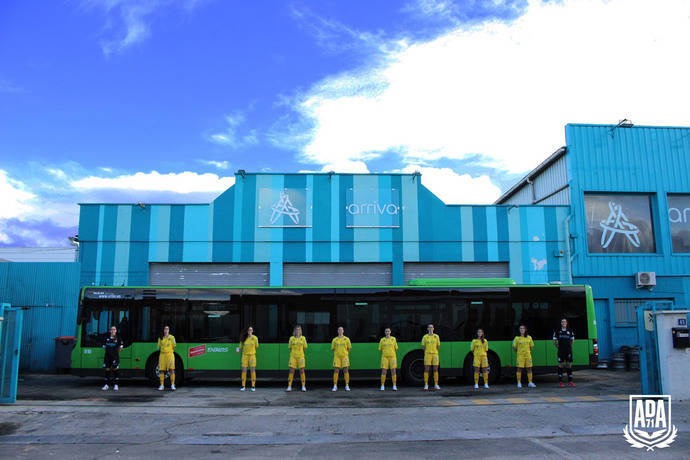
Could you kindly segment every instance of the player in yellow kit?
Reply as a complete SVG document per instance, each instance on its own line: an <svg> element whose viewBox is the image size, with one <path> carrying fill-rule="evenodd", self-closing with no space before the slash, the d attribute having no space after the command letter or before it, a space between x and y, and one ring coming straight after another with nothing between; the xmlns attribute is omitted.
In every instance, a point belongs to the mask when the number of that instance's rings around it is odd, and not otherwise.
<svg viewBox="0 0 690 460"><path fill-rule="evenodd" d="M385 391L385 382L388 368L390 369L393 385L393 390L397 392L397 378L396 374L397 364L397 360L396 351L399 349L395 337L391 336L391 328L386 328L384 332L386 337L381 338L378 349L382 352L381 363L381 367L382 371L381 376L381 385L380 390Z"/></svg>
<svg viewBox="0 0 690 460"><path fill-rule="evenodd" d="M516 336L513 341L513 348L517 353L517 366L516 375L518 388L522 387L521 381L522 369L526 369L529 387L537 387L533 382L532 361L531 351L534 346L534 343L531 337L527 333L527 329L525 325L519 325L519 331L520 335Z"/></svg>
<svg viewBox="0 0 690 460"><path fill-rule="evenodd" d="M488 342L485 338L483 329L477 329L477 338L473 339L471 343L471 350L474 357L473 361L474 373L474 387L475 389L479 388L478 381L479 383L479 375L482 371L484 382L484 388L489 388L488 381L489 372L488 359Z"/></svg>
<svg viewBox="0 0 690 460"><path fill-rule="evenodd" d="M160 350L159 357L159 364L158 366L160 382L159 391L163 391L166 371L170 373L171 390L176 390L175 383L175 361L174 350L176 346L175 337L170 334L170 329L168 325L164 326L162 336L158 338L157 346Z"/></svg>
<svg viewBox="0 0 690 460"><path fill-rule="evenodd" d="M434 333L434 324L428 324L427 329L428 333L423 338L421 344L424 351L424 364L425 368L424 373L424 390L428 392L428 381L430 367L433 371L435 384L434 389L440 390L438 369L439 363L439 357L440 339L438 335Z"/></svg>
<svg viewBox="0 0 690 460"><path fill-rule="evenodd" d="M306 392L305 359L304 351L307 347L307 343L306 339L302 334L302 328L298 324L293 330L293 336L290 337L288 345L290 349L289 364L289 370L288 385L286 391L292 391L292 385L295 369L299 369L302 386L302 391Z"/></svg>
<svg viewBox="0 0 690 460"><path fill-rule="evenodd" d="M352 347L350 339L344 335L344 329L342 326L337 328L338 336L333 339L331 347L334 353L333 365L334 369L333 382L334 384L332 390L333 392L337 391L337 383L340 369L343 369L345 384L345 390L350 392L349 381L349 353Z"/></svg>
<svg viewBox="0 0 690 460"><path fill-rule="evenodd" d="M240 336L239 351L241 351L241 380L242 382L241 391L245 391L247 371L247 367L250 367L251 379L251 391L255 391L256 375L255 366L256 368L256 351L259 345L257 337L253 333L253 329L250 325Z"/></svg>

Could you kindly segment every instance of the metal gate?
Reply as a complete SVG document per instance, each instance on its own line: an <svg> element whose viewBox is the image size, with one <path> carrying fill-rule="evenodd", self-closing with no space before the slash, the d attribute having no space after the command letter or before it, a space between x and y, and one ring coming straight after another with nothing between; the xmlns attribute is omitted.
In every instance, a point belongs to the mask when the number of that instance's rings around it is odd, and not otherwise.
<svg viewBox="0 0 690 460"><path fill-rule="evenodd" d="M149 270L149 285L154 286L269 286L269 264L263 263L150 263Z"/></svg>
<svg viewBox="0 0 690 460"><path fill-rule="evenodd" d="M0 304L0 343L0 403L16 403L18 372L20 355L22 324L22 309L9 307L9 304Z"/></svg>
<svg viewBox="0 0 690 460"><path fill-rule="evenodd" d="M509 278L509 264L505 262L405 262L404 265L404 281L406 285L411 279L422 278Z"/></svg>
<svg viewBox="0 0 690 460"><path fill-rule="evenodd" d="M286 263L283 267L283 286L383 286L392 284L392 264L388 263Z"/></svg>

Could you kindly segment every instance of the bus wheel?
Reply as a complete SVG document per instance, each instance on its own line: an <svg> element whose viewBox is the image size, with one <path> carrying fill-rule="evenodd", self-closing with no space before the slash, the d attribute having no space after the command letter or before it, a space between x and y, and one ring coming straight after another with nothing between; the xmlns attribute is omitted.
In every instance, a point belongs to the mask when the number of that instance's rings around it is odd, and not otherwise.
<svg viewBox="0 0 690 460"><path fill-rule="evenodd" d="M490 369L489 382L492 385L499 381L501 374L500 360L496 354L489 350L487 357ZM474 383L473 354L469 353L464 360L463 369L463 378L466 384L471 385Z"/></svg>
<svg viewBox="0 0 690 460"><path fill-rule="evenodd" d="M407 384L418 386L423 384L424 366L424 356L423 351L420 350L409 353L404 359L401 368L402 377Z"/></svg>
<svg viewBox="0 0 690 460"><path fill-rule="evenodd" d="M159 376L160 374L158 365L160 352L156 352L149 357L146 367L145 374L151 384L157 387L160 383ZM184 384L184 368L180 357L175 353L175 362L176 386L180 386ZM166 373L166 381L168 385L170 382L169 377L169 373Z"/></svg>

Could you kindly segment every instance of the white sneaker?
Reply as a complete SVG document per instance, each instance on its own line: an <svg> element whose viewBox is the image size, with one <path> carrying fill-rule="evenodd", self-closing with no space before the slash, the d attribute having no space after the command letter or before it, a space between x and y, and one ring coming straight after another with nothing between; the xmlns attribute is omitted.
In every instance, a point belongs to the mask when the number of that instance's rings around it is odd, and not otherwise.
<svg viewBox="0 0 690 460"><path fill-rule="evenodd" d="M302 387L301 391L304 392L308 391L307 390L305 386L302 386Z"/></svg>
<svg viewBox="0 0 690 460"><path fill-rule="evenodd" d="M429 388L428 385L425 385L424 388L425 391L428 391Z"/></svg>
<svg viewBox="0 0 690 460"><path fill-rule="evenodd" d="M102 387L102 391L103 389L104 391L109 389L109 385L107 384L106 384Z"/></svg>
<svg viewBox="0 0 690 460"><path fill-rule="evenodd" d="M522 388L522 386L521 382L518 382L517 384L517 388Z"/></svg>
<svg viewBox="0 0 690 460"><path fill-rule="evenodd" d="M350 391L350 389L349 385L346 385L345 388L346 391Z"/></svg>
<svg viewBox="0 0 690 460"><path fill-rule="evenodd" d="M530 382L528 385L528 387L533 388L537 387L536 386L533 382Z"/></svg>
<svg viewBox="0 0 690 460"><path fill-rule="evenodd" d="M393 385L392 389L394 390L392 391L397 391L397 386L395 385Z"/></svg>
<svg viewBox="0 0 690 460"><path fill-rule="evenodd" d="M164 386L162 385L161 384L158 388L159 391L163 391L164 390Z"/></svg>
<svg viewBox="0 0 690 460"><path fill-rule="evenodd" d="M115 384L113 388L114 391L119 391L119 388L117 384Z"/></svg>
<svg viewBox="0 0 690 460"><path fill-rule="evenodd" d="M488 389L489 387L489 385L485 383L484 386L485 389Z"/></svg>
<svg viewBox="0 0 690 460"><path fill-rule="evenodd" d="M380 391L385 391L385 386L383 385L380 386Z"/></svg>
<svg viewBox="0 0 690 460"><path fill-rule="evenodd" d="M251 391L254 392L256 391L254 386L253 388L252 386Z"/></svg>
<svg viewBox="0 0 690 460"><path fill-rule="evenodd" d="M441 390L441 389L439 385L435 385L434 388L436 390Z"/></svg>
<svg viewBox="0 0 690 460"><path fill-rule="evenodd" d="M287 386L286 391L287 392L291 392L292 390L291 386Z"/></svg>
<svg viewBox="0 0 690 460"><path fill-rule="evenodd" d="M172 384L170 388L173 392L174 390L175 392L176 388L175 384Z"/></svg>
<svg viewBox="0 0 690 460"><path fill-rule="evenodd" d="M245 387L243 387L245 386L241 387L240 391L245 391Z"/></svg>
<svg viewBox="0 0 690 460"><path fill-rule="evenodd" d="M335 384L332 388L332 392L336 392L337 391L337 387Z"/></svg>
<svg viewBox="0 0 690 460"><path fill-rule="evenodd" d="M474 389L478 389L479 388L478 384L474 384Z"/></svg>

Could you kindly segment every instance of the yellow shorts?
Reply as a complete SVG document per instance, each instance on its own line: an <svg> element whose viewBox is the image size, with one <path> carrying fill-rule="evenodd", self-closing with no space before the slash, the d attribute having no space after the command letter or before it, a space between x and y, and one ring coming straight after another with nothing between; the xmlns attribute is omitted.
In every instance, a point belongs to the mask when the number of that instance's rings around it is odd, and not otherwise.
<svg viewBox="0 0 690 460"><path fill-rule="evenodd" d="M424 365L427 366L429 365L434 366L438 366L439 364L439 355L437 354L425 354L424 357Z"/></svg>
<svg viewBox="0 0 690 460"><path fill-rule="evenodd" d="M244 355L244 353L241 357L241 367L255 367L256 365L256 355Z"/></svg>
<svg viewBox="0 0 690 460"><path fill-rule="evenodd" d="M175 370L175 360L174 353L168 352L170 353L160 353L159 358L159 362L158 366L160 371Z"/></svg>
<svg viewBox="0 0 690 460"><path fill-rule="evenodd" d="M486 355L481 355L477 356L474 356L473 363L473 367L482 368L488 368L488 359Z"/></svg>
<svg viewBox="0 0 690 460"><path fill-rule="evenodd" d="M300 369L305 368L305 357L303 356L296 356L290 355L289 362L289 367L295 369Z"/></svg>
<svg viewBox="0 0 690 460"><path fill-rule="evenodd" d="M381 368L384 369L396 369L397 367L397 359L395 356L389 357L385 357L384 355L381 359Z"/></svg>
<svg viewBox="0 0 690 460"><path fill-rule="evenodd" d="M342 368L349 367L350 363L349 362L349 357L347 356L334 356L333 363L333 367L336 368Z"/></svg>
<svg viewBox="0 0 690 460"><path fill-rule="evenodd" d="M529 368L533 366L532 362L532 358L530 355L524 356L517 355L517 367L520 368Z"/></svg>

